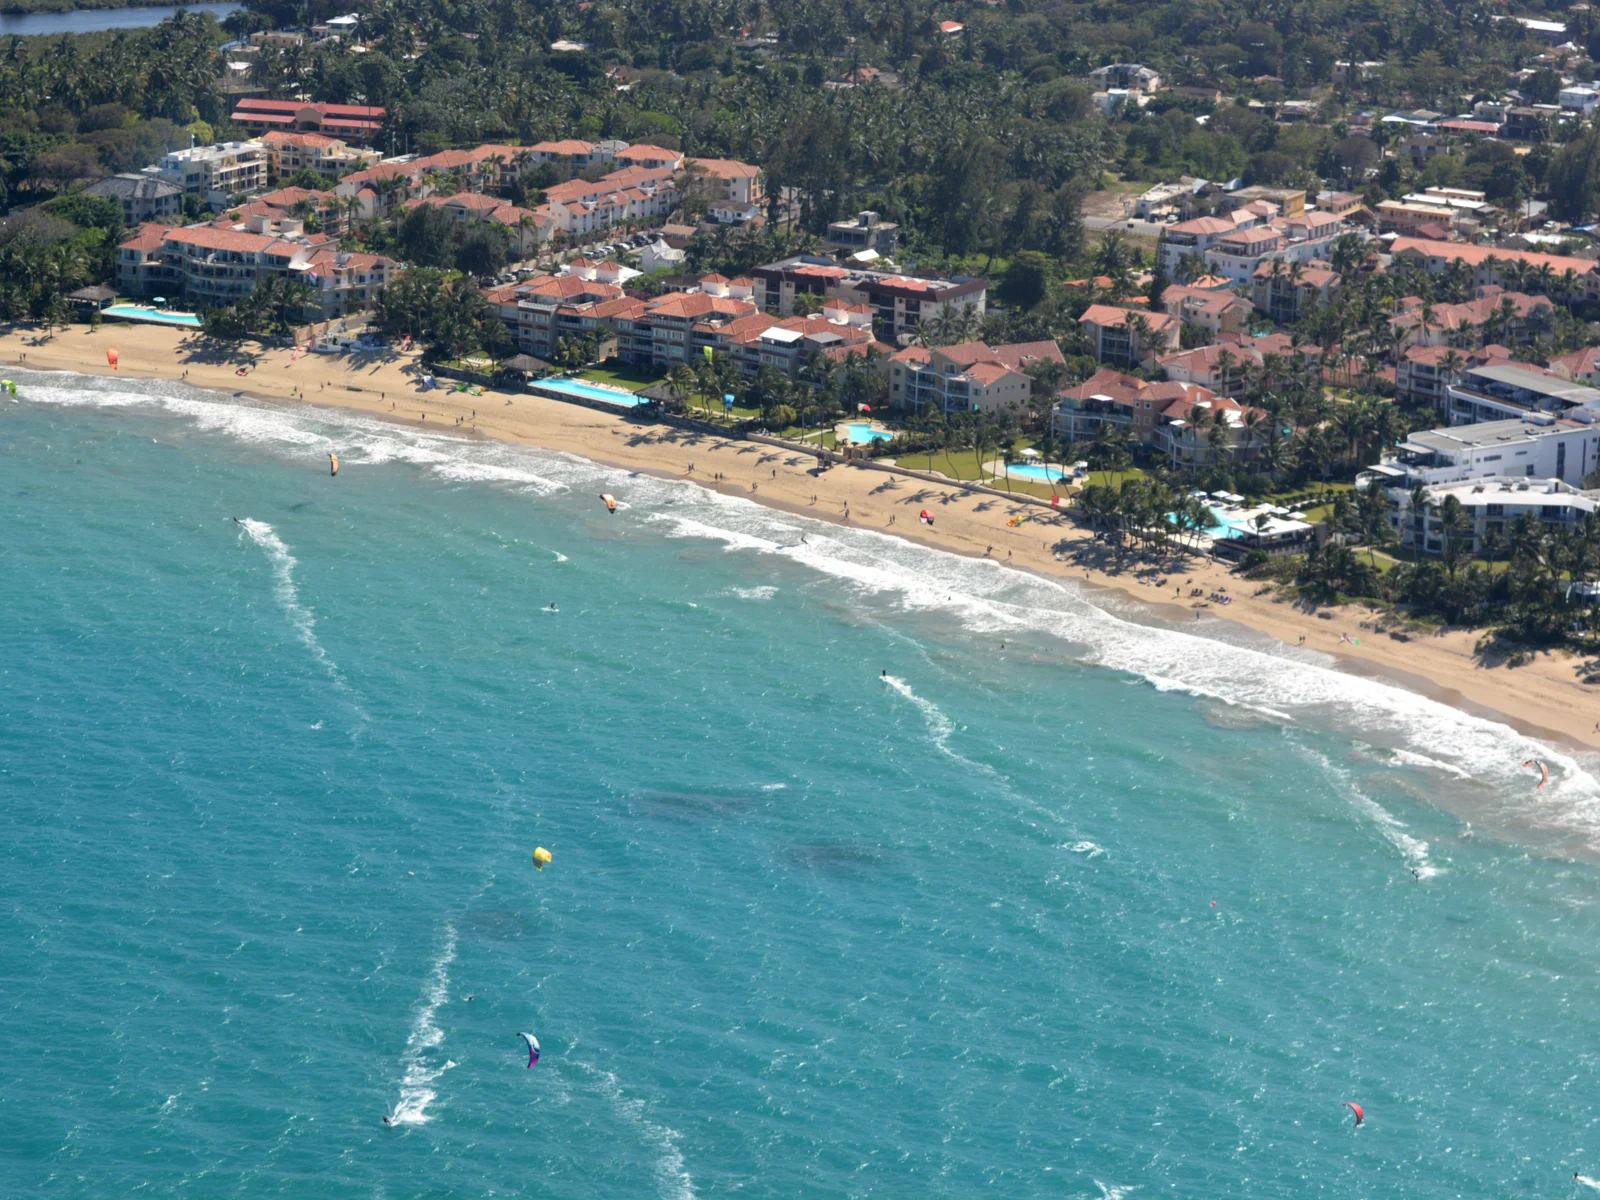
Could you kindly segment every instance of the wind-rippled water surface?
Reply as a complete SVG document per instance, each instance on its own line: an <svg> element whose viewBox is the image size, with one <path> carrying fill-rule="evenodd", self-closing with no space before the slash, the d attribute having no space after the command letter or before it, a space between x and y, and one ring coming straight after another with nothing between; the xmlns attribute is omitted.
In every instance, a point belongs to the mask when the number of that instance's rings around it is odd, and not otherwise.
<svg viewBox="0 0 1600 1200"><path fill-rule="evenodd" d="M1246 638L1205 638L1098 609L1069 587L558 455L422 433L340 413L259 408L175 386L23 374L23 403L0 408L0 794L5 818L0 943L6 1052L0 1071L0 1192L7 1196L378 1197L472 1196L1571 1196L1574 1172L1596 1175L1597 787L1586 762L1492 723ZM1549 760L1553 784L1536 795L1521 761ZM522 1030L538 1034L545 1057L527 1070Z"/></svg>

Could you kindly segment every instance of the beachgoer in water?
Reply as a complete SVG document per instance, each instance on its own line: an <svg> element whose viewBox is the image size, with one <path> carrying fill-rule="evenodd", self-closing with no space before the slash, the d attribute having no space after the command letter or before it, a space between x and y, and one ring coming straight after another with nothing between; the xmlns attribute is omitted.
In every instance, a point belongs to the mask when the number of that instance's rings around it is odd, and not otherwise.
<svg viewBox="0 0 1600 1200"><path fill-rule="evenodd" d="M387 1113L382 1117L383 1123L387 1126L392 1126L393 1122L391 1118Z"/></svg>
<svg viewBox="0 0 1600 1200"><path fill-rule="evenodd" d="M548 607L549 611L555 612L559 611L556 603L552 601Z"/></svg>

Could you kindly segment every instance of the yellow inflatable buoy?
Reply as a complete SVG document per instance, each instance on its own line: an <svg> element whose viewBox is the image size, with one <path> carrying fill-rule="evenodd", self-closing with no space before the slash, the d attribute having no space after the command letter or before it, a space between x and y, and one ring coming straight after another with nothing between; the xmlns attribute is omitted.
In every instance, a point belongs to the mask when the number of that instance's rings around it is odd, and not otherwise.
<svg viewBox="0 0 1600 1200"><path fill-rule="evenodd" d="M553 857L550 851L542 847L537 847L533 853L532 858L537 870L543 871L545 865L551 862Z"/></svg>

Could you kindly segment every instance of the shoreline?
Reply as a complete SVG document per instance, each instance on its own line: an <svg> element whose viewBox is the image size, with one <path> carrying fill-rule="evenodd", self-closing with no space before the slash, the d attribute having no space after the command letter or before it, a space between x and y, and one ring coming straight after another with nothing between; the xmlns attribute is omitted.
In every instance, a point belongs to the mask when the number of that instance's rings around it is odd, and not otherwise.
<svg viewBox="0 0 1600 1200"><path fill-rule="evenodd" d="M1503 721L1520 732L1582 750L1599 749L1600 688L1592 691L1577 680L1577 657L1545 651L1524 667L1482 666L1475 661L1476 632L1457 630L1400 643L1360 627L1368 615L1352 606L1315 614L1262 594L1209 559L1188 560L1164 575L1174 594L1142 584L1130 573L1054 556L1096 548L1091 535L1065 514L842 463L817 476L810 454L636 419L530 394L424 392L413 374L415 356L305 355L291 362L289 349L219 345L195 334L166 327L105 323L98 330L72 325L40 345L25 344L37 331L12 328L0 334L0 362L9 367L178 381L271 405L285 400L357 412L402 425L571 453L617 469L688 481L789 512L886 533L964 557L988 559L1044 578L1112 592L1151 619L1180 629L1192 611L1197 626L1221 621L1289 647L1313 650L1347 673L1376 678L1472 714ZM1202 598L1222 590L1233 598L1225 609ZM922 507L936 515L931 529L916 520ZM119 370L108 367L105 350L119 351ZM1363 639L1360 645L1342 643L1341 633ZM1185 595L1193 586L1203 589L1200 600Z"/></svg>

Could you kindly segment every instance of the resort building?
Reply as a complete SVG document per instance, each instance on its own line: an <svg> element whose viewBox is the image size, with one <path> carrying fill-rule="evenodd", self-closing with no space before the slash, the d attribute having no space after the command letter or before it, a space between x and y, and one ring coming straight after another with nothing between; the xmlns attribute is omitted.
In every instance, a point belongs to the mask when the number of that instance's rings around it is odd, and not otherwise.
<svg viewBox="0 0 1600 1200"><path fill-rule="evenodd" d="M162 247L168 262L178 276L184 301L195 307L218 306L236 303L248 297L267 271L287 272L310 261L312 250L301 240L270 234L217 229L210 225L168 230Z"/></svg>
<svg viewBox="0 0 1600 1200"><path fill-rule="evenodd" d="M869 250L883 257L892 257L896 248L898 224L882 220L878 212L862 211L854 218L829 223L824 246L854 254Z"/></svg>
<svg viewBox="0 0 1600 1200"><path fill-rule="evenodd" d="M1122 438L1135 440L1144 445L1154 445L1156 427L1161 413L1172 403L1189 397L1214 398L1215 392L1195 385L1168 381L1155 383L1103 367L1084 383L1062 390L1052 411L1052 435L1060 441L1083 442L1095 439L1103 425L1110 425Z"/></svg>
<svg viewBox="0 0 1600 1200"><path fill-rule="evenodd" d="M1139 63L1112 63L1089 71L1089 77L1099 87L1106 90L1116 89L1131 92L1156 92L1160 87L1160 75Z"/></svg>
<svg viewBox="0 0 1600 1200"><path fill-rule="evenodd" d="M371 143L381 131L387 112L381 107L252 98L240 100L230 119L255 136L274 130L319 133L339 138L350 144L363 145Z"/></svg>
<svg viewBox="0 0 1600 1200"><path fill-rule="evenodd" d="M267 163L266 148L261 141L223 143L177 150L165 155L151 173L190 194L197 194L213 205L226 204L234 196L259 190L265 184Z"/></svg>
<svg viewBox="0 0 1600 1200"><path fill-rule="evenodd" d="M711 208L749 209L760 205L764 198L760 168L734 160L701 158L691 158L684 162L684 188L691 191Z"/></svg>
<svg viewBox="0 0 1600 1200"><path fill-rule="evenodd" d="M1396 365L1396 400L1402 404L1416 406L1429 405L1445 416L1448 409L1447 387L1459 383L1463 369L1493 361L1511 362L1514 356L1508 347L1492 344L1475 350L1460 350L1444 345L1409 346L1400 353Z"/></svg>
<svg viewBox="0 0 1600 1200"><path fill-rule="evenodd" d="M1163 248L1164 266L1168 274L1174 278L1182 278L1179 267L1181 260L1192 256L1199 265L1199 272L1205 271L1203 255L1219 238L1235 233L1243 226L1225 217L1200 217L1172 225L1167 229ZM1246 221L1249 226L1255 223L1253 216Z"/></svg>
<svg viewBox="0 0 1600 1200"><path fill-rule="evenodd" d="M1495 285L1504 287L1516 282L1506 277L1514 263L1521 263L1538 275L1565 280L1581 294L1587 286L1591 298L1600 292L1600 274L1596 273L1594 260L1506 248L1495 248L1456 242L1445 242L1426 239L1397 238L1391 247L1393 256L1406 255L1415 258L1433 275L1443 271L1456 261L1464 262L1472 271L1472 282L1477 286Z"/></svg>
<svg viewBox="0 0 1600 1200"><path fill-rule="evenodd" d="M678 206L680 195L675 177L675 168L626 166L594 182L576 178L546 189L544 200L557 232L579 237L625 222L635 222L670 213Z"/></svg>
<svg viewBox="0 0 1600 1200"><path fill-rule="evenodd" d="M1525 479L1557 479L1576 486L1600 463L1600 430L1590 424L1541 416L1416 432L1358 478L1358 486L1379 486L1391 489L1407 489L1498 478Z"/></svg>
<svg viewBox="0 0 1600 1200"><path fill-rule="evenodd" d="M684 166L684 155L680 152L646 144L640 144L625 147L617 150L614 156L615 161L624 167L632 167L650 171L663 170L675 172Z"/></svg>
<svg viewBox="0 0 1600 1200"><path fill-rule="evenodd" d="M184 189L175 183L145 174L129 173L115 175L92 184L84 189L84 193L115 200L121 205L124 225L135 227L146 222L176 220L181 214Z"/></svg>
<svg viewBox="0 0 1600 1200"><path fill-rule="evenodd" d="M1463 552L1482 556L1492 544L1503 552L1514 521L1529 515L1541 530L1574 529L1600 507L1600 491L1585 491L1557 479L1493 479L1442 485L1428 489L1424 506L1418 507L1409 491L1391 492L1390 526L1399 534L1401 547L1431 553L1442 553L1450 536L1439 518L1439 506L1453 496L1463 509L1466 524L1455 536Z"/></svg>
<svg viewBox="0 0 1600 1200"><path fill-rule="evenodd" d="M1463 350L1490 342L1509 345L1528 342L1550 331L1555 323L1555 307L1548 297L1505 291L1497 286L1478 287L1474 300L1459 304L1426 305L1414 297L1402 302L1403 311L1388 320L1391 329L1408 331L1407 344L1425 346L1451 345Z"/></svg>
<svg viewBox="0 0 1600 1200"><path fill-rule="evenodd" d="M626 143L615 141L592 143L576 139L566 139L557 141L543 141L526 148L525 153L528 161L536 165L550 164L564 169L563 178L569 178L590 167L613 162L618 151L626 148Z"/></svg>
<svg viewBox="0 0 1600 1200"><path fill-rule="evenodd" d="M403 268L394 260L381 255L340 251L336 246L322 246L314 251L304 263L297 266L297 273L309 283L314 290L323 320L369 310L377 296Z"/></svg>
<svg viewBox="0 0 1600 1200"><path fill-rule="evenodd" d="M1079 317L1079 323L1093 346L1097 361L1130 367L1179 348L1182 322L1171 313L1154 313L1109 305L1093 304Z"/></svg>
<svg viewBox="0 0 1600 1200"><path fill-rule="evenodd" d="M1153 383L1104 368L1082 384L1061 391L1052 413L1052 435L1061 441L1082 442L1095 439L1109 425L1120 438L1148 446L1177 464L1206 465L1216 460L1237 461L1253 455L1259 447L1261 423L1267 415L1201 385L1175 381Z"/></svg>
<svg viewBox="0 0 1600 1200"><path fill-rule="evenodd" d="M170 227L157 223L149 223L119 245L117 258L119 291L125 296L142 297L177 294L181 278L167 261L163 246Z"/></svg>
<svg viewBox="0 0 1600 1200"><path fill-rule="evenodd" d="M538 276L526 282L488 290L484 296L506 326L521 352L549 359L560 339L579 340L591 335L610 331L609 317L618 307L639 304L626 298L618 285L576 274L564 276Z"/></svg>
<svg viewBox="0 0 1600 1200"><path fill-rule="evenodd" d="M987 281L981 278L928 279L859 268L847 268L820 256L798 255L754 269L756 305L784 316L793 315L796 297L802 294L847 300L870 307L880 339L897 344L912 334L920 321L930 325L940 320L968 314L979 319L986 309Z"/></svg>
<svg viewBox="0 0 1600 1200"><path fill-rule="evenodd" d="M1465 366L1459 372L1459 379L1444 386L1450 425L1466 425L1520 418L1529 414L1563 417L1572 416L1583 421L1600 421L1600 389L1567 380L1555 373L1533 365L1494 359L1475 366Z"/></svg>
<svg viewBox="0 0 1600 1200"><path fill-rule="evenodd" d="M991 347L980 341L936 348L909 346L894 354L889 361L889 400L893 407L915 413L993 412L1024 405L1032 392L1033 378L1026 372L1029 364L1049 362L1066 365L1058 346L1052 341Z"/></svg>
<svg viewBox="0 0 1600 1200"><path fill-rule="evenodd" d="M1245 406L1226 396L1198 394L1205 389L1194 389L1189 394L1166 405L1157 416L1152 443L1158 452L1166 454L1174 465L1200 466L1244 460L1252 456L1259 447L1266 412Z"/></svg>
<svg viewBox="0 0 1600 1200"><path fill-rule="evenodd" d="M1336 298L1342 286L1342 276L1325 264L1286 263L1276 258L1256 266L1251 279L1251 294L1254 306L1277 324L1292 324L1322 305L1328 304Z"/></svg>
<svg viewBox="0 0 1600 1200"><path fill-rule="evenodd" d="M1224 333L1247 332L1254 310L1252 303L1232 291L1170 285L1161 294L1161 305L1165 311L1177 317L1181 323L1203 331L1210 341Z"/></svg>
<svg viewBox="0 0 1600 1200"><path fill-rule="evenodd" d="M374 152L356 150L339 138L315 133L298 133L275 130L263 135L260 140L265 148L267 159L267 182L272 183L305 169L313 170L331 183L346 174L362 169L376 161Z"/></svg>

